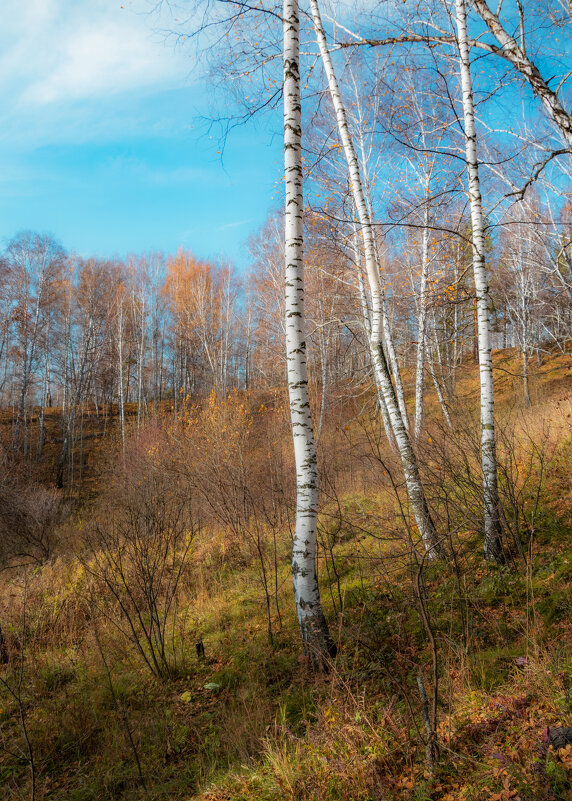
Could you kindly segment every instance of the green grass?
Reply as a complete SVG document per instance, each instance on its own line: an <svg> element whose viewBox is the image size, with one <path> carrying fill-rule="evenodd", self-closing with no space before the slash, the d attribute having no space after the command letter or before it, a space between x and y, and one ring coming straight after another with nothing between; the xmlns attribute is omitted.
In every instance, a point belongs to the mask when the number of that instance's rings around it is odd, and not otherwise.
<svg viewBox="0 0 572 801"><path fill-rule="evenodd" d="M564 801L570 791L570 772L552 755L541 754L543 727L572 724L572 515L570 461L572 442L568 433L547 457L531 545L526 565L518 555L502 568L482 562L480 532L471 529L461 509L453 523L457 565L428 564L424 571L425 605L437 646L439 691L438 736L441 748L433 778L426 772L423 722L417 679L420 672L431 698L432 656L415 581L404 544L408 541L393 497L382 491L379 475L368 488L340 494L339 503L325 507L320 522L329 547L320 557L319 571L324 607L340 651L328 675L314 675L302 661L289 572L290 533L278 531L278 601L282 618L272 609L273 642L269 642L259 564L247 546L225 551L221 531L205 531L193 554L172 624L176 652L184 656L175 675L160 682L144 667L129 639L119 632L112 617L89 607L90 579L75 560L73 545L29 578L24 622L22 584L16 575L5 583L1 600L7 611L3 626L16 656L0 673L0 799L31 798L31 779L28 738L34 759L37 801L129 801L133 799L260 801L488 801L497 794L535 800L550 792ZM537 500L533 491L520 497L527 515ZM194 646L199 635L205 644L206 659L197 659ZM444 527L443 507L436 501L438 523ZM451 484L449 497L463 495Z"/></svg>

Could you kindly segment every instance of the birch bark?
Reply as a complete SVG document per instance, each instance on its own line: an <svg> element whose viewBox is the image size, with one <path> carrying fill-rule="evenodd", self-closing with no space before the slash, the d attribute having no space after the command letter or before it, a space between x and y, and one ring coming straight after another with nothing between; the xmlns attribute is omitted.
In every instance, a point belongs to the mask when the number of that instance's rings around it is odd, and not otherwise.
<svg viewBox="0 0 572 801"><path fill-rule="evenodd" d="M468 188L472 227L472 256L477 308L477 330L481 405L481 460L483 477L485 556L489 560L502 561L503 557L500 503L498 491L495 434L493 379L490 337L490 296L485 260L484 218L483 214L477 151L477 142L467 29L465 0L455 0L455 9L461 78Z"/></svg>
<svg viewBox="0 0 572 801"><path fill-rule="evenodd" d="M501 23L498 15L489 8L486 0L472 0L472 4L499 44L501 48L483 43L478 44L505 58L523 76L542 103L548 116L558 128L568 147L572 147L572 117L563 106L557 90L552 90L542 75L539 69L526 52L524 32L524 28L521 20L521 41L520 45L514 37L508 33Z"/></svg>
<svg viewBox="0 0 572 801"><path fill-rule="evenodd" d="M371 298L371 331L369 340L370 352L377 388L383 395L399 452L404 472L409 501L428 556L433 558L443 554L427 503L419 472L417 460L399 407L382 345L383 305L384 300L379 272L373 228L367 205L357 156L350 134L344 105L328 47L317 0L310 0L311 13L332 101L336 115L338 130L346 158L354 203L359 217L364 247L365 262Z"/></svg>
<svg viewBox="0 0 572 801"><path fill-rule="evenodd" d="M442 413L450 431L452 432L454 428L440 382L436 373L430 340L426 336L426 350L427 364L436 392ZM435 324L433 320L433 348L435 353L439 354L439 344L435 332ZM442 382L445 386L445 381Z"/></svg>
<svg viewBox="0 0 572 801"><path fill-rule="evenodd" d="M405 399L405 395L401 372L393 340L393 336L389 322L387 303L387 297L384 283L381 279L381 266L379 260L377 248L374 241L374 251L377 264L377 274L379 279L381 295L381 313L382 317L381 328L383 336L382 345L385 349L386 357L392 378L399 410L405 427L408 433L410 432L409 418ZM367 160L366 149L363 134L363 122L360 112L357 129L360 158L357 162L366 209L369 220L373 219L372 203L370 182L367 172ZM361 113L361 107L356 86L356 103ZM384 408L380 403L382 414L384 413ZM356 227L354 223L354 236L356 233Z"/></svg>
<svg viewBox="0 0 572 801"><path fill-rule="evenodd" d="M40 321L40 314L42 303L42 297L44 285L44 270L42 269L38 278L38 285L32 326L29 332L28 327L28 300L30 292L29 287L31 279L26 276L26 301L24 312L23 357L21 385L16 423L13 438L14 445L18 443L22 426L24 433L23 451L27 453L27 422L26 411L28 393L32 377L32 370L35 358L39 335Z"/></svg>
<svg viewBox="0 0 572 801"><path fill-rule="evenodd" d="M120 428L123 458L125 458L125 406L124 387L123 364L124 330L124 313L123 296L121 296L118 301L117 332L118 362L118 385L119 401L120 423Z"/></svg>
<svg viewBox="0 0 572 801"><path fill-rule="evenodd" d="M361 266L361 256L358 241L357 225L354 222L354 234L352 238L354 254L358 278L358 285L362 315L365 330L369 341L371 338L371 315L365 288L363 272ZM383 393L378 388L377 397L384 428L386 438L392 450L396 452L397 448L386 403Z"/></svg>
<svg viewBox="0 0 572 801"><path fill-rule="evenodd" d="M417 441L421 434L423 419L423 385L426 341L427 293L427 286L429 263L429 210L428 206L429 198L429 177L427 176L424 201L425 205L423 222L422 243L421 272L418 302L418 323L416 365L414 436Z"/></svg>
<svg viewBox="0 0 572 801"><path fill-rule="evenodd" d="M303 246L303 191L301 149L301 105L299 59L299 13L297 0L284 0L283 12L284 125L285 205L285 308L287 375L296 470L297 505L292 558L293 585L298 617L305 653L318 666L322 666L329 655L333 655L334 647L322 609L316 570L318 495L317 459L309 401L306 356L304 305Z"/></svg>

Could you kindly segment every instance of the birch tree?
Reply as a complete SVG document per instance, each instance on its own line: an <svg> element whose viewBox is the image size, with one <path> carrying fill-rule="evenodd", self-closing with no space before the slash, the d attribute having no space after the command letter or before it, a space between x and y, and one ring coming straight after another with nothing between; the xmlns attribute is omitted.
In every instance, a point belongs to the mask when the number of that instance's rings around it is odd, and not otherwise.
<svg viewBox="0 0 572 801"><path fill-rule="evenodd" d="M431 287L435 285L435 274L441 242L436 237L436 221L446 219L449 194L454 189L453 180L458 183L458 175L453 173L442 152L450 145L448 134L451 118L450 109L442 102L443 85L435 86L435 75L422 68L405 71L399 91L404 91L404 103L388 126L388 132L405 151L402 156L404 163L404 196L398 207L398 217L411 219L410 239L405 246L405 255L413 259L411 274L412 291L415 299L417 323L416 337L414 438L417 442L421 434L424 414L424 378L426 365L431 373L429 339Z"/></svg>
<svg viewBox="0 0 572 801"><path fill-rule="evenodd" d="M306 356L304 305L303 246L303 186L301 152L301 105L299 51L299 10L297 0L284 0L283 13L284 125L285 207L285 303L287 374L290 410L295 455L297 504L292 559L293 586L299 623L306 654L318 665L335 652L322 608L316 570L317 519L318 511L318 478L316 449L309 401Z"/></svg>
<svg viewBox="0 0 572 801"><path fill-rule="evenodd" d="M384 299L380 278L374 233L363 187L358 159L348 126L345 108L326 39L317 0L310 0L312 18L336 116L338 130L347 164L353 198L360 222L364 249L366 272L368 279L371 301L370 352L378 393L383 396L399 452L405 477L408 495L412 510L427 553L431 558L443 551L428 507L420 475L416 456L412 446L404 420L399 408L382 344L382 324L384 312L383 305Z"/></svg>
<svg viewBox="0 0 572 801"><path fill-rule="evenodd" d="M547 78L538 62L531 57L527 45L525 11L523 3L518 0L517 5L518 19L516 36L509 32L500 18L503 0L498 3L495 11L491 10L486 0L471 0L473 7L484 22L494 38L493 43L478 39L473 44L508 61L526 82L541 102L546 114L556 127L567 146L566 150L572 149L572 114L566 107L563 97L563 90L572 74L568 70L557 84L556 88L552 89L549 84L558 76ZM554 22L560 32L571 24L570 4L568 10L564 10ZM534 17L538 15L540 9L536 8L532 11ZM557 8L553 7L553 12L557 15ZM547 3L547 10L553 4ZM512 30L515 24L509 23Z"/></svg>
<svg viewBox="0 0 572 801"><path fill-rule="evenodd" d="M457 30L464 125L464 133L469 197L472 227L472 258L477 307L478 348L481 398L480 406L481 420L481 460L483 479L484 517L484 551L486 559L503 561L500 503L498 490L495 433L493 378L490 336L490 321L491 309L488 279L485 261L485 226L483 213L477 150L477 140L466 16L465 0L455 0L455 18Z"/></svg>
<svg viewBox="0 0 572 801"><path fill-rule="evenodd" d="M27 404L37 362L41 354L41 344L50 307L53 302L65 257L64 249L52 237L27 231L21 233L12 239L7 248L7 257L10 267L15 290L13 318L15 326L17 347L19 354L19 393L16 418L13 433L13 444L17 446L23 431L23 445L25 453L28 447L27 434Z"/></svg>

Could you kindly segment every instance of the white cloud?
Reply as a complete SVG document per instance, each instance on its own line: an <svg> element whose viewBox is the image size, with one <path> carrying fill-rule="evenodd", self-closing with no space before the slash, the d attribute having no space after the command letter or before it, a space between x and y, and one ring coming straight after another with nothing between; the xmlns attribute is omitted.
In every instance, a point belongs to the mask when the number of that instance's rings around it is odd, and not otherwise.
<svg viewBox="0 0 572 801"><path fill-rule="evenodd" d="M238 228L251 223L254 221L252 218L244 220L230 222L220 226L216 229L219 231L223 231L231 229Z"/></svg>
<svg viewBox="0 0 572 801"><path fill-rule="evenodd" d="M104 97L124 91L162 85L178 85L188 72L188 63L182 55L165 46L159 37L153 33L153 28L160 27L160 19L140 12L146 8L145 0L138 0L138 5L118 0L3 0L3 24L0 34L0 96L13 108L67 103L84 99Z"/></svg>

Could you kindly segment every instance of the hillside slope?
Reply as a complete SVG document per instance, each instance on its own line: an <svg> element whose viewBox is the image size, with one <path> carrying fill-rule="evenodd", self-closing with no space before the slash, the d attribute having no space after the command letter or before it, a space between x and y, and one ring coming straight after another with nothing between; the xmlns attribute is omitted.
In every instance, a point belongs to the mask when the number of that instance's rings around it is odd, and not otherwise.
<svg viewBox="0 0 572 801"><path fill-rule="evenodd" d="M495 353L507 564L498 568L481 559L478 458L474 426L477 374L472 364L463 370L451 408L456 430L451 436L429 391L427 432L418 449L439 530L447 535L448 563L427 564L414 553L415 538L394 457L386 449L374 416L339 398L321 440L323 506L321 511L319 568L324 605L339 651L327 674L315 675L302 655L292 601L289 560L292 495L290 439L282 391L236 396L189 407L176 425L165 416L152 418L130 441L123 461L111 425L104 436L86 440L88 490L54 530L48 558L3 570L0 591L3 665L0 669L0 797L81 801L111 799L311 800L524 801L572 798L572 746L554 752L547 728L572 726L572 383L570 354L557 354L543 362L532 381L532 408L522 407L516 353ZM48 482L52 443L37 478ZM437 737L427 736L435 716Z"/></svg>

